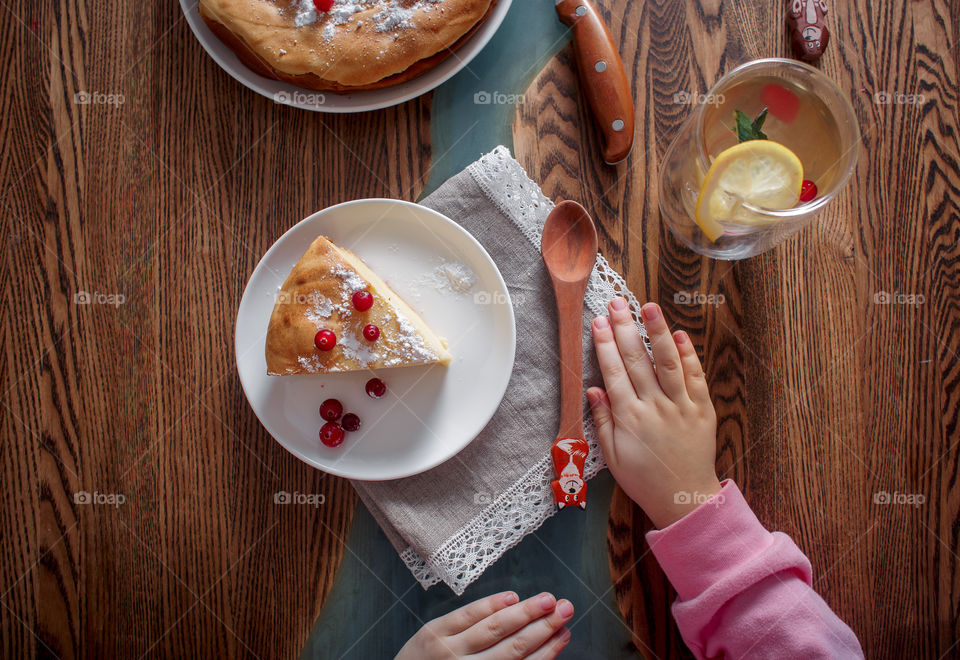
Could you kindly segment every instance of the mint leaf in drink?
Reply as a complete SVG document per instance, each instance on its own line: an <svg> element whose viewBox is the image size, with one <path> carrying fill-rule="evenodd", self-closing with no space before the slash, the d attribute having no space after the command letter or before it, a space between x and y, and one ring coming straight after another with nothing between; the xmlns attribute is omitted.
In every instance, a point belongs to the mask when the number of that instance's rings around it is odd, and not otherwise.
<svg viewBox="0 0 960 660"><path fill-rule="evenodd" d="M766 134L761 131L762 127L766 119L768 112L767 108L764 108L755 119L751 119L747 114L740 110L735 110L736 132L740 143L751 140L764 139L768 139Z"/></svg>
<svg viewBox="0 0 960 660"><path fill-rule="evenodd" d="M767 139L767 135L762 132L761 129L768 115L768 109L765 107L754 120L752 124L752 128L758 139Z"/></svg>

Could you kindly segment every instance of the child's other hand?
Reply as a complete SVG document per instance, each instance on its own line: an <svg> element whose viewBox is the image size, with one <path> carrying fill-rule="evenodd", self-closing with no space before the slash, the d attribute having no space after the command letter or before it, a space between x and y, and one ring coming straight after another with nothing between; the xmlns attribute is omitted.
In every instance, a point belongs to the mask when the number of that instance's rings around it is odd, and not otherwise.
<svg viewBox="0 0 960 660"><path fill-rule="evenodd" d="M557 601L551 594L543 593L521 602L514 592L506 592L483 598L425 624L402 648L395 660L453 660L461 658L476 658L480 660L501 660L527 658L534 660L550 660L556 657L569 641L570 635L564 624L572 618L574 611L572 604L566 600Z"/></svg>
<svg viewBox="0 0 960 660"><path fill-rule="evenodd" d="M599 316L592 325L595 346L606 389L590 388L587 393L597 427L599 440L610 471L625 493L643 509L658 528L666 527L694 509L703 498L714 494L721 489L715 470L716 444L716 417L702 368L691 341L685 332L671 333L659 305L648 303L641 310L656 364L652 365L624 298L614 298L608 306L609 318Z"/></svg>

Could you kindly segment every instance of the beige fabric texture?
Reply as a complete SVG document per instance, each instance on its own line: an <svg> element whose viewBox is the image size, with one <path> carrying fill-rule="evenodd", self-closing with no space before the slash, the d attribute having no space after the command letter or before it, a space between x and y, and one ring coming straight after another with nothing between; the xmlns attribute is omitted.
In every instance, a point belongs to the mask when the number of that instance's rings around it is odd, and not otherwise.
<svg viewBox="0 0 960 660"><path fill-rule="evenodd" d="M449 180L421 202L463 225L485 248L497 264L510 292L516 315L517 344L514 370L505 395L491 422L468 447L443 464L421 475L387 482L353 482L361 498L424 587L442 579L458 594L491 563L532 529L525 529L519 534L501 534L496 525L482 526L500 494L523 492L522 498L550 498L549 480L517 489L537 471L533 468L548 455L559 425L559 368L556 311L551 285L537 248L502 211L503 204L495 203L468 169ZM486 538L469 542L474 547L481 545L476 562L470 558L464 566L436 566L437 551L443 546L455 547L464 528L490 530ZM584 387L602 384L590 337L591 310L585 309L583 321L584 353ZM526 178L504 148L493 153L506 160ZM534 211L545 216L550 204L544 198ZM524 194L541 195L536 186L527 180ZM584 400L588 436L593 435L592 422ZM497 172L488 177L493 186L505 179ZM557 515L584 515L578 510L562 511ZM495 194L508 195L503 187ZM590 456L594 463L601 460L599 456Z"/></svg>

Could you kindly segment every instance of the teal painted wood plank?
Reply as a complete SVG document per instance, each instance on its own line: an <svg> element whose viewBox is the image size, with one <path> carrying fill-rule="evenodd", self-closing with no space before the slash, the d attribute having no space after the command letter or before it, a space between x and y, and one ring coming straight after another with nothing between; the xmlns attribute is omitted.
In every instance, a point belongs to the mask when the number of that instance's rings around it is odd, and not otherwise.
<svg viewBox="0 0 960 660"><path fill-rule="evenodd" d="M426 196L449 178L461 171L480 156L501 144L513 148L512 125L517 104L508 97L520 97L539 72L570 39L569 30L559 22L552 0L514 0L501 28L480 54L463 70L436 90L434 94L431 115L431 141L432 161L427 183L421 196ZM482 103L488 97L491 103Z"/></svg>
<svg viewBox="0 0 960 660"><path fill-rule="evenodd" d="M315 624L301 655L301 660L392 658L405 642L427 621L490 593L512 589L525 598L546 590L572 601L577 611L570 625L573 638L562 656L572 658L638 658L633 648L630 632L617 609L609 573L606 549L607 514L614 481L605 471L591 481L591 500L587 511L563 510L507 553L458 599L446 585L437 585L426 591L417 583L367 511L359 504L347 542L348 549L323 611Z"/></svg>
<svg viewBox="0 0 960 660"><path fill-rule="evenodd" d="M419 586L366 509L359 503L347 541L348 548L325 606L301 654L303 660L337 658L391 658L423 623L492 592L513 589L524 598L546 590L573 601L577 612L570 625L573 634L565 658L635 658L629 630L619 614L612 589L606 550L607 515L613 482L606 472L591 481L591 501L588 511L570 510L561 512L511 550L459 598L443 584L425 591ZM558 20L551 0L516 0L496 36L470 66L435 91L431 119L433 161L423 196L500 143L512 147L512 124L516 107L509 97L519 98L549 59L569 41L569 32Z"/></svg>

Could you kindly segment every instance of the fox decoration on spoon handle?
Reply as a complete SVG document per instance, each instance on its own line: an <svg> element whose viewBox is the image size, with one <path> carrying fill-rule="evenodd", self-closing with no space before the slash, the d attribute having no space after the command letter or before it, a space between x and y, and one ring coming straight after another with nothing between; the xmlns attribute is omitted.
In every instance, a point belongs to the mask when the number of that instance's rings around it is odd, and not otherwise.
<svg viewBox="0 0 960 660"><path fill-rule="evenodd" d="M556 440L552 446L551 453L556 479L551 482L555 502L560 510L568 506L578 506L585 510L587 486L584 476L585 462L589 452L589 446L585 439L579 438L566 438Z"/></svg>

